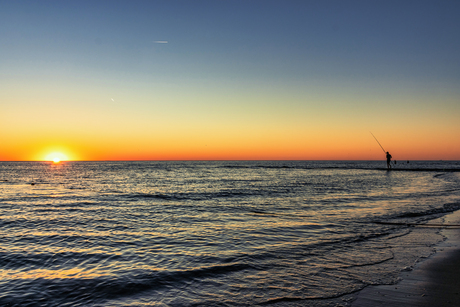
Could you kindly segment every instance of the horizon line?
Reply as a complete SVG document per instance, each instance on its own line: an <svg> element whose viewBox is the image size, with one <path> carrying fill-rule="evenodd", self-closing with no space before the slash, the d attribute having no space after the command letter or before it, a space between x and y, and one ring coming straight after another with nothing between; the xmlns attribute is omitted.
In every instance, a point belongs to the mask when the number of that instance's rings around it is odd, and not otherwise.
<svg viewBox="0 0 460 307"><path fill-rule="evenodd" d="M386 159L156 159L158 160L152 159L140 159L136 160L61 160L58 164L64 162L190 162L197 161L195 162L232 161L381 161L386 162ZM415 159L412 160L408 159L402 159L400 160L392 160L395 161L460 161L460 160L450 159L423 159L419 160ZM51 160L0 160L0 162L39 162L56 163Z"/></svg>

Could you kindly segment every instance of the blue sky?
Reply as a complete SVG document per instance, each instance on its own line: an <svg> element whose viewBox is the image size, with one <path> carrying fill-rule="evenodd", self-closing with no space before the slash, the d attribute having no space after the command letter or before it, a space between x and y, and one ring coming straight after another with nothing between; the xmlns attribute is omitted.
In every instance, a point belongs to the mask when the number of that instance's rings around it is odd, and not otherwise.
<svg viewBox="0 0 460 307"><path fill-rule="evenodd" d="M102 73L128 71L153 75L155 67L161 73L177 78L177 74L203 75L207 78L213 74L230 78L239 76L260 77L261 72L273 74L273 78L285 77L291 79L315 77L339 79L344 78L385 80L389 78L411 76L427 83L434 78L448 82L459 76L457 53L460 47L458 14L460 7L458 1L79 1L1 1L3 54L17 63L33 64L37 67L67 65L96 70ZM168 44L156 44L155 41L168 41Z"/></svg>

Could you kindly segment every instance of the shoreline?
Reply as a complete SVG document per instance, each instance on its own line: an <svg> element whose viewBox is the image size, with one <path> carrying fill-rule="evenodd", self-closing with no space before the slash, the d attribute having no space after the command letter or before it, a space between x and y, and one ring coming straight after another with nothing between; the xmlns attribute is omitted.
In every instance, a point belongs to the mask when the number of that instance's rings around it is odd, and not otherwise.
<svg viewBox="0 0 460 307"><path fill-rule="evenodd" d="M435 246L435 253L424 259L420 259L411 271L402 271L399 276L400 280L397 284L391 285L385 285L369 286L359 292L350 306L355 307L382 306L401 306L426 307L430 306L445 307L458 306L460 299L460 227L454 228L449 227L441 229L441 233L446 239ZM460 210L433 221L440 221L444 224L458 225L460 222Z"/></svg>

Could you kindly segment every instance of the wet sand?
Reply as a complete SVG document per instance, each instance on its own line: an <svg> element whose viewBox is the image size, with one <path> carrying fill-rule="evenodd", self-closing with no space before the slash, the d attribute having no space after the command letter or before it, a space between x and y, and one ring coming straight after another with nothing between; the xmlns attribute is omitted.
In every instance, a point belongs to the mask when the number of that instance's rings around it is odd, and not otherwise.
<svg viewBox="0 0 460 307"><path fill-rule="evenodd" d="M429 307L460 306L460 227L453 228L445 228L440 231L447 239L436 247L436 253L424 260L419 262L412 271L402 272L400 276L402 280L398 283L394 285L390 285L370 286L362 290L358 295L356 300L352 303L352 307L387 306L406 306ZM460 225L460 213L458 211L443 218L445 224L456 225Z"/></svg>

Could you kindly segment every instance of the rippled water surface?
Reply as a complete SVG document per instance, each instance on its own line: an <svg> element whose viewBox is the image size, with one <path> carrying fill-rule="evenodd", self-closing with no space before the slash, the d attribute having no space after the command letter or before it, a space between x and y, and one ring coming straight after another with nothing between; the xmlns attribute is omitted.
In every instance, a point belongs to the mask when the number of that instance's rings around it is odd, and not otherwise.
<svg viewBox="0 0 460 307"><path fill-rule="evenodd" d="M419 162L401 163L391 172L384 170L385 162L349 162L267 161L235 162L221 161L217 162L69 162L57 164L34 162L0 162L0 306L247 306L254 305L291 306L325 306L348 305L352 293L370 284L393 283L402 269L432 252L433 245L443 239L436 228L412 226L460 209L460 162Z"/></svg>

